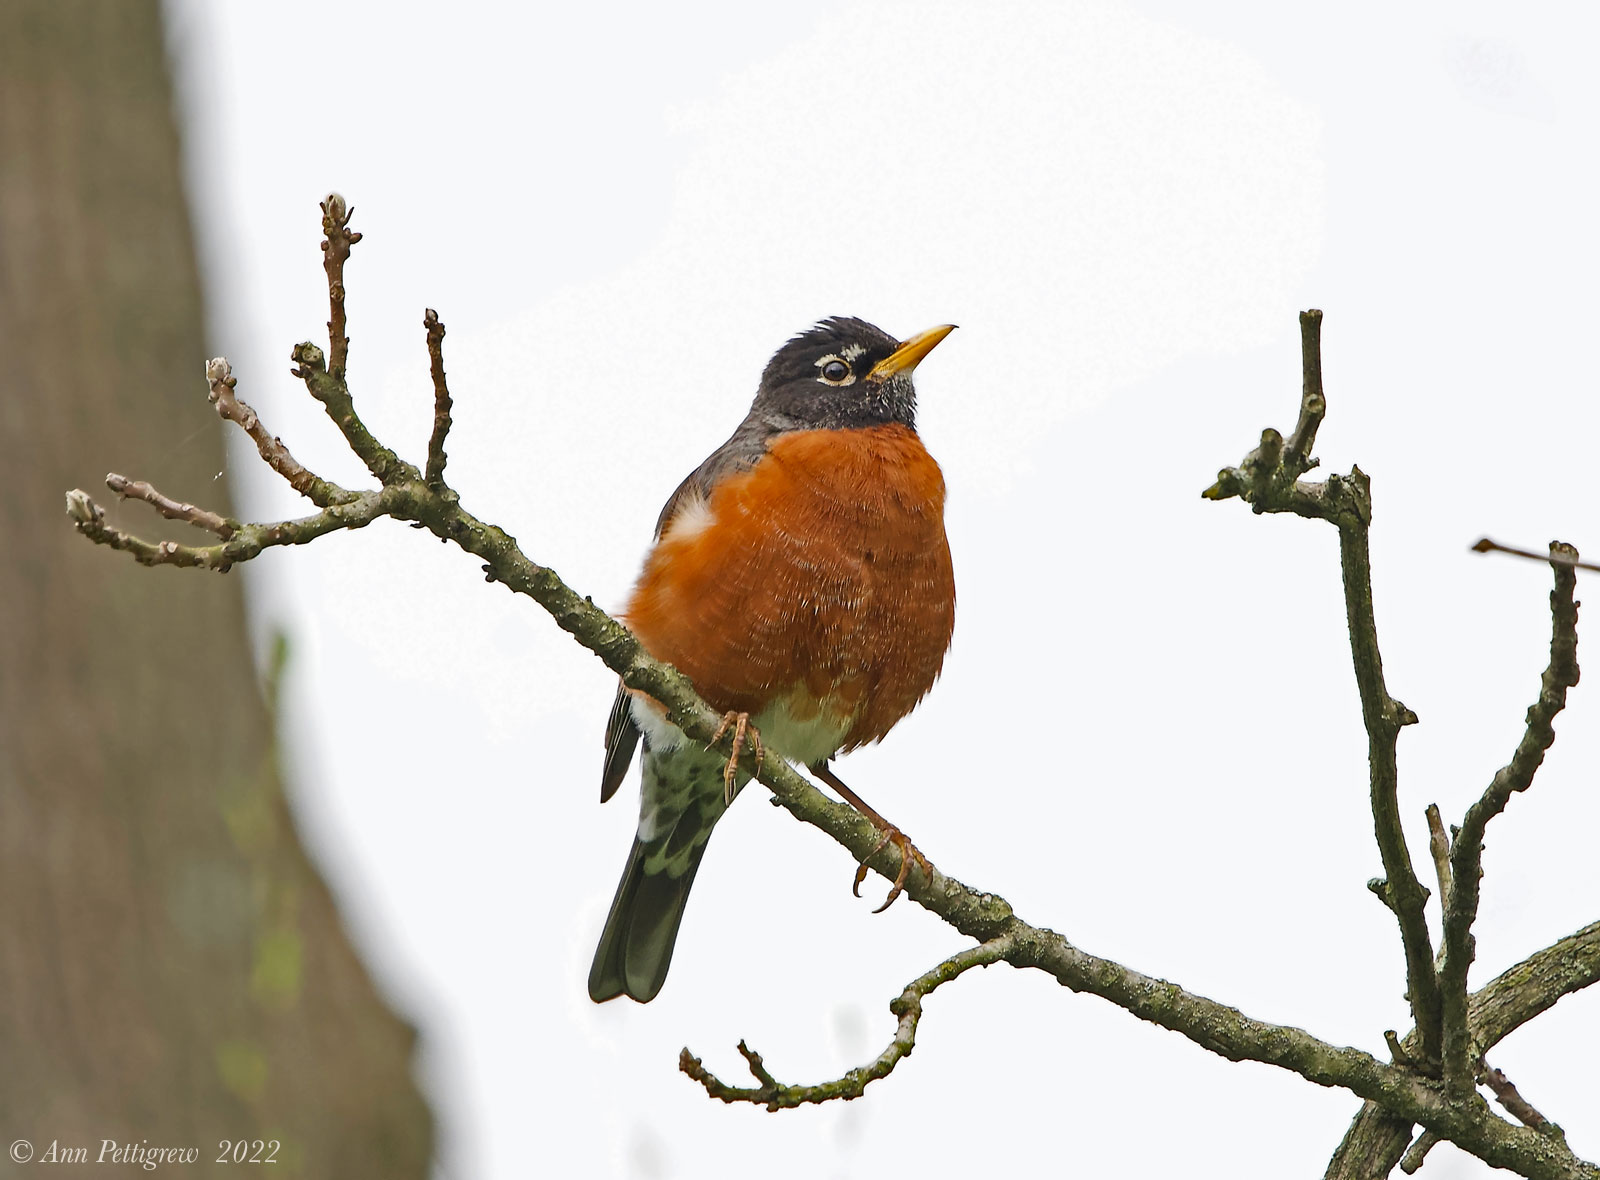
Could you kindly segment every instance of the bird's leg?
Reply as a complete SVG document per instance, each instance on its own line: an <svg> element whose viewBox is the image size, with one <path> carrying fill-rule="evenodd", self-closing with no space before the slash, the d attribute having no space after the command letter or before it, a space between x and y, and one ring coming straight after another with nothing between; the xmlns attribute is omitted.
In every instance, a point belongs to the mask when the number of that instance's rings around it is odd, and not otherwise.
<svg viewBox="0 0 1600 1180"><path fill-rule="evenodd" d="M900 829L881 816L836 776L828 766L826 759L808 768L849 803L882 833L881 838L859 866L854 879L852 893L859 898L859 889L868 871L867 861L887 844L893 843L900 855L900 867L887 898L873 913L881 913L901 895L908 877L913 858L930 877L933 870L926 858Z"/></svg>
<svg viewBox="0 0 1600 1180"><path fill-rule="evenodd" d="M716 744L731 727L733 731L730 756L724 768L725 806L730 806L736 793L736 775L740 754L747 741L755 756L756 762L754 774L759 775L764 758L764 749L758 730L749 724L749 713L729 711L723 717L718 727L707 744L708 749Z"/></svg>

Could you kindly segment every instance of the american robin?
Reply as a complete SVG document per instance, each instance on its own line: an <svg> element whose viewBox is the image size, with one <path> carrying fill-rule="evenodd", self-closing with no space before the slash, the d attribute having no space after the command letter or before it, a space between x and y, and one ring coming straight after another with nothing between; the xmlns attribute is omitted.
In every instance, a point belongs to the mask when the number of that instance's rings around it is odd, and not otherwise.
<svg viewBox="0 0 1600 1180"><path fill-rule="evenodd" d="M954 327L942 325L901 342L861 319L834 317L789 340L766 365L749 413L730 438L684 480L661 511L651 549L622 616L652 656L675 665L736 730L732 758L684 737L653 700L620 687L607 729L601 801L614 795L644 737L640 824L589 975L589 995L598 1003L624 994L648 1003L663 985L689 891L713 827L766 750L810 769L862 811L901 851L902 871L892 901L917 850L831 773L828 759L881 738L925 696L939 673L952 635L955 599L952 565L943 522L945 487L941 471L916 434L912 370ZM739 767L740 747L747 741L754 756Z"/></svg>

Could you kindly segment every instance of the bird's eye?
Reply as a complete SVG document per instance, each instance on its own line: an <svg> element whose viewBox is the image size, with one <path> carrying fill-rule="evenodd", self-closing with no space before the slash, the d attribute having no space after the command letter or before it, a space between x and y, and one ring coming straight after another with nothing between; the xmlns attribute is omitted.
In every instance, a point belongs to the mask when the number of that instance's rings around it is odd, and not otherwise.
<svg viewBox="0 0 1600 1180"><path fill-rule="evenodd" d="M821 374L824 380L836 384L843 383L850 374L850 367L843 361L835 358L827 361L821 366Z"/></svg>

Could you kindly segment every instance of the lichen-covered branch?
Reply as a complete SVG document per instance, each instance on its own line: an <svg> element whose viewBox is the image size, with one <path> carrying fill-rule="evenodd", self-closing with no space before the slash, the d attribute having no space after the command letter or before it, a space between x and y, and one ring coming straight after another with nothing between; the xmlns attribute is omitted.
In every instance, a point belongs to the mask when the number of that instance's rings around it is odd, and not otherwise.
<svg viewBox="0 0 1600 1180"><path fill-rule="evenodd" d="M1384 1109L1395 1121L1420 1125L1491 1163L1534 1178L1600 1180L1600 1170L1575 1158L1562 1141L1499 1118L1477 1094L1452 1098L1435 1079L1406 1065L1383 1062L1361 1050L1329 1044L1301 1029L1254 1020L1236 1009L1081 950L1056 932L1025 922L1002 897L976 890L921 861L910 865L905 894L956 930L981 944L955 956L908 988L914 1001L975 964L1001 961L1046 972L1067 988L1105 998L1140 1019L1159 1024L1224 1057L1273 1064L1321 1085L1342 1087ZM275 545L303 543L336 528L360 527L384 516L419 525L481 560L486 577L534 600L629 686L662 704L669 720L691 738L711 742L721 721L677 670L652 658L629 631L568 586L554 571L529 559L507 532L469 513L443 479L442 430L435 429L439 462L427 473L383 446L358 418L344 372L343 263L354 240L343 205L330 198L324 208L329 258L331 363L310 343L296 347L297 371L382 487L357 494L322 483L310 484L349 497L304 520L238 525L232 536L215 546L152 545L107 526L99 508L82 491L68 494L68 510L78 530L96 542L128 550L147 563L225 568ZM1221 473L1213 498L1241 494L1259 511L1292 511L1333 521L1340 527L1353 646L1372 743L1374 812L1381 830L1391 822L1382 801L1393 799L1393 742L1400 726L1416 719L1384 692L1372 620L1364 535L1371 504L1361 472L1311 485L1297 478L1312 462L1309 450L1322 414L1320 380L1308 373L1300 420L1289 447L1271 430L1243 467ZM832 801L782 759L766 759L756 776L791 814L824 832L889 881L900 868L900 852L852 807ZM1387 895L1404 929L1420 916L1422 891L1410 869L1396 819L1379 841L1397 841L1403 866L1386 851ZM1561 988L1582 987L1587 952L1568 947L1571 955L1524 985L1547 1008ZM747 1048L744 1053L768 1105L808 1093L807 1087L784 1087ZM895 1043L860 1076L863 1087L875 1065L886 1072L912 1045L897 1031ZM1438 1027L1420 983L1413 981L1413 1005L1421 1028ZM903 1022L912 1010L904 995L896 1014ZM1429 981L1436 983L1423 927ZM1508 1008L1500 1022L1521 1018Z"/></svg>
<svg viewBox="0 0 1600 1180"><path fill-rule="evenodd" d="M1407 991L1416 1027L1405 1043L1389 1038L1396 1063L1425 1077L1444 1077L1446 1105L1469 1112L1483 1102L1472 1085L1483 1037L1471 1024L1465 974L1472 955L1471 926L1476 914L1482 827L1514 791L1524 789L1553 737L1548 723L1564 702L1566 686L1576 681L1575 612L1570 603L1577 552L1558 548L1558 589L1565 585L1565 606L1553 595L1556 635L1541 701L1530 711L1528 733L1517 755L1468 815L1452 848L1436 808L1429 809L1430 841L1445 919L1441 951L1436 961L1423 912L1428 893L1416 876L1399 816L1396 746L1400 728L1416 722L1416 715L1389 695L1384 680L1373 611L1368 533L1371 517L1370 481L1359 468L1314 485L1298 478L1312 461L1309 444L1325 412L1319 343L1320 312L1306 312L1301 316L1304 383L1299 423L1287 446L1275 430L1263 431L1261 444L1236 468L1223 470L1205 494L1210 499L1244 498L1256 512L1289 512L1330 521L1337 526L1352 657L1369 741L1370 801L1385 876L1368 884L1397 918L1406 960ZM1417 1168L1434 1138L1455 1138L1435 1124L1405 1153L1413 1122L1393 1103L1377 1099L1359 1118L1330 1164L1328 1176L1383 1176L1404 1153L1406 1165Z"/></svg>
<svg viewBox="0 0 1600 1180"><path fill-rule="evenodd" d="M1386 1064L1358 1049L1330 1045L1299 1029L1256 1021L1234 1009L1081 951L1050 930L1019 933L1017 952L1008 958L1015 966L1041 966L1066 986L1100 995L1143 1019L1177 1031L1206 1048L1232 1060L1252 1060L1284 1068L1320 1085L1339 1086L1371 1100L1400 1118L1424 1125L1482 1160L1527 1176L1600 1179L1600 1169L1574 1157L1569 1150L1530 1130L1500 1120L1476 1094L1459 1101L1446 1101L1438 1083L1412 1070Z"/></svg>
<svg viewBox="0 0 1600 1180"><path fill-rule="evenodd" d="M1564 997L1600 982L1600 920L1538 951L1494 979L1470 998L1468 1020L1478 1039L1478 1053L1486 1052L1517 1028L1544 1012ZM1325 1180L1365 1180L1388 1175L1406 1153L1414 1124L1370 1101L1363 1104L1325 1172ZM1403 1054L1405 1043L1416 1044L1414 1032L1401 1041Z"/></svg>
<svg viewBox="0 0 1600 1180"><path fill-rule="evenodd" d="M1337 526L1351 651L1369 744L1369 794L1376 838L1385 875L1372 886L1398 920L1406 964L1407 993L1421 1038L1420 1057L1427 1063L1437 1062L1440 1054L1440 992L1424 910L1427 892L1416 876L1403 831L1398 800L1397 742L1400 729L1418 720L1414 713L1388 694L1384 680L1373 606L1368 535L1372 510L1369 478L1356 466L1347 478L1336 474L1317 484L1297 478L1312 463L1308 449L1325 412L1320 351L1321 311L1313 310L1301 313L1303 385L1299 422L1287 448L1277 430L1264 430L1261 444L1236 468L1224 469L1203 496L1215 500L1240 497L1256 512L1288 512L1332 522Z"/></svg>
<svg viewBox="0 0 1600 1180"><path fill-rule="evenodd" d="M1468 808L1450 853L1451 894L1444 909L1442 961L1439 970L1442 997L1444 1072L1446 1084L1453 1092L1464 1093L1473 1086L1476 1071L1473 1033L1467 1017L1467 972L1476 950L1472 927L1478 912L1482 844L1488 822L1506 808L1512 794L1527 790L1554 739L1553 720L1565 706L1567 690L1578 683L1576 576L1576 549L1555 541L1550 545L1551 554L1572 560L1552 563L1556 587L1551 591L1552 633L1549 662L1543 674L1539 697L1528 711L1525 731L1509 763L1496 773L1481 797Z"/></svg>
<svg viewBox="0 0 1600 1180"><path fill-rule="evenodd" d="M1501 974L1473 995L1469 1008L1469 1024L1476 1032L1478 1054L1485 1053L1517 1028L1543 1013L1564 997L1600 982L1600 920L1533 954Z"/></svg>
<svg viewBox="0 0 1600 1180"><path fill-rule="evenodd" d="M354 452L380 482L386 485L418 477L417 469L380 443L370 432L357 414L345 380L326 368L323 351L309 341L295 346L290 356L297 363L291 373L304 381L309 392L321 403Z"/></svg>
<svg viewBox="0 0 1600 1180"><path fill-rule="evenodd" d="M863 1095L868 1084L889 1075L901 1059L912 1053L924 999L936 989L973 968L1005 960L1013 945L1008 935L953 954L930 971L912 981L888 1007L897 1020L897 1029L889 1045L872 1061L830 1081L812 1085L788 1085L778 1082L765 1066L762 1057L741 1040L737 1047L759 1085L755 1087L735 1087L721 1081L686 1047L680 1054L679 1069L704 1087L710 1096L729 1104L741 1102L764 1106L771 1111L836 1100L852 1100Z"/></svg>
<svg viewBox="0 0 1600 1180"><path fill-rule="evenodd" d="M1488 1086L1502 1106L1525 1126L1565 1145L1565 1135L1563 1129L1548 1120L1527 1101L1502 1071L1486 1066L1478 1080ZM1427 1155L1444 1137L1432 1130L1425 1130L1404 1152L1399 1161L1399 1168L1408 1175L1414 1174L1422 1167ZM1358 1175L1379 1175L1384 1174L1373 1172Z"/></svg>
<svg viewBox="0 0 1600 1180"><path fill-rule="evenodd" d="M1399 1163L1400 1169L1408 1175L1414 1174L1422 1167L1427 1155L1443 1138L1433 1131L1424 1131L1405 1152Z"/></svg>
<svg viewBox="0 0 1600 1180"><path fill-rule="evenodd" d="M1400 728L1417 722L1417 715L1389 695L1384 682L1373 608L1367 531L1370 520L1370 491L1367 477L1356 467L1349 484L1363 511L1339 517L1340 551L1352 654L1369 742L1369 796L1375 835L1384 869L1383 896L1399 925L1407 970L1407 992L1420 1036L1420 1055L1426 1063L1438 1062L1440 1049L1440 1000L1432 944L1423 910L1428 894L1417 878L1404 835L1398 798L1397 742Z"/></svg>

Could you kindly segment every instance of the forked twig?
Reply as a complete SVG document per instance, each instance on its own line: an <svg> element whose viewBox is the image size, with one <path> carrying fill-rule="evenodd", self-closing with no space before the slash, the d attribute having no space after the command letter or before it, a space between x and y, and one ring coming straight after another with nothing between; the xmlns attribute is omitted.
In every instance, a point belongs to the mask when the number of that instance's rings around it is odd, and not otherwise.
<svg viewBox="0 0 1600 1180"><path fill-rule="evenodd" d="M936 989L973 968L1005 960L1013 948L1013 939L1008 935L956 953L914 981L890 1004L890 1012L897 1017L897 1029L888 1046L871 1062L831 1081L810 1085L787 1085L779 1082L765 1066L762 1057L741 1040L737 1046L758 1084L755 1088L730 1086L713 1075L687 1047L680 1052L680 1070L702 1085L710 1096L726 1103L749 1103L764 1106L771 1111L841 1099L848 1101L861 1096L870 1083L888 1076L901 1060L913 1051L924 999Z"/></svg>

